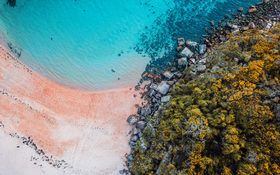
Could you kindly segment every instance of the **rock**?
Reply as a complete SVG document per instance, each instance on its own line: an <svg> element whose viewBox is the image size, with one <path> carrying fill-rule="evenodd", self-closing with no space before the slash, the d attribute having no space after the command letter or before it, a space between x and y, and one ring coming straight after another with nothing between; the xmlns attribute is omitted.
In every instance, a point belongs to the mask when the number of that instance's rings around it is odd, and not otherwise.
<svg viewBox="0 0 280 175"><path fill-rule="evenodd" d="M161 99L162 95L159 93L158 92L155 96L156 99Z"/></svg>
<svg viewBox="0 0 280 175"><path fill-rule="evenodd" d="M178 65L183 66L185 66L187 63L187 58L185 57L178 59Z"/></svg>
<svg viewBox="0 0 280 175"><path fill-rule="evenodd" d="M242 31L246 31L250 29L249 28L248 26L242 26L241 29Z"/></svg>
<svg viewBox="0 0 280 175"><path fill-rule="evenodd" d="M179 78L182 77L182 73L178 72L175 72L174 75Z"/></svg>
<svg viewBox="0 0 280 175"><path fill-rule="evenodd" d="M178 46L182 46L186 43L185 42L184 38L178 38L177 40Z"/></svg>
<svg viewBox="0 0 280 175"><path fill-rule="evenodd" d="M154 89L151 89L149 93L150 98L151 97L155 95L156 93Z"/></svg>
<svg viewBox="0 0 280 175"><path fill-rule="evenodd" d="M239 9L238 7L238 12L243 12L244 9L241 7Z"/></svg>
<svg viewBox="0 0 280 175"><path fill-rule="evenodd" d="M257 8L254 6L250 6L250 9L249 7L248 13L252 13L257 12Z"/></svg>
<svg viewBox="0 0 280 175"><path fill-rule="evenodd" d="M204 72L206 70L206 66L204 65L199 64L198 66L197 64L197 71L200 72Z"/></svg>
<svg viewBox="0 0 280 175"><path fill-rule="evenodd" d="M142 132L139 132L138 137L141 138L142 138L143 134Z"/></svg>
<svg viewBox="0 0 280 175"><path fill-rule="evenodd" d="M11 7L15 7L16 3L16 0L7 0L7 4L11 6Z"/></svg>
<svg viewBox="0 0 280 175"><path fill-rule="evenodd" d="M265 28L268 30L273 26L273 23L269 20Z"/></svg>
<svg viewBox="0 0 280 175"><path fill-rule="evenodd" d="M189 48L185 47L180 53L181 56L186 57L192 57L193 55L193 53Z"/></svg>
<svg viewBox="0 0 280 175"><path fill-rule="evenodd" d="M161 98L161 102L165 103L170 101L171 97L172 96L169 95L165 96Z"/></svg>
<svg viewBox="0 0 280 175"><path fill-rule="evenodd" d="M138 121L136 124L136 128L140 129L144 129L144 128L146 124L144 121Z"/></svg>
<svg viewBox="0 0 280 175"><path fill-rule="evenodd" d="M215 25L214 21L210 21L210 25L212 26L216 26Z"/></svg>
<svg viewBox="0 0 280 175"><path fill-rule="evenodd" d="M207 60L207 58L204 58L198 61L200 62L197 63L202 64L206 64Z"/></svg>
<svg viewBox="0 0 280 175"><path fill-rule="evenodd" d="M157 88L157 91L163 95L167 94L168 91L170 87L170 85L169 85L164 81L162 81Z"/></svg>
<svg viewBox="0 0 280 175"><path fill-rule="evenodd" d="M193 58L191 58L190 61L190 63L195 64L196 62L197 61Z"/></svg>
<svg viewBox="0 0 280 175"><path fill-rule="evenodd" d="M191 47L195 47L199 44L197 42L191 41L187 40L189 41L186 41L186 44Z"/></svg>
<svg viewBox="0 0 280 175"><path fill-rule="evenodd" d="M133 128L132 133L133 135L137 135L140 131L139 129L135 128Z"/></svg>
<svg viewBox="0 0 280 175"><path fill-rule="evenodd" d="M171 86L175 84L175 81L167 81L167 84L171 85Z"/></svg>
<svg viewBox="0 0 280 175"><path fill-rule="evenodd" d="M149 107L145 107L143 108L142 108L140 113L142 114L140 115L147 116L145 115L150 115L151 113L151 109Z"/></svg>
<svg viewBox="0 0 280 175"><path fill-rule="evenodd" d="M234 60L237 64L239 61L239 59L235 57Z"/></svg>
<svg viewBox="0 0 280 175"><path fill-rule="evenodd" d="M248 26L250 30L251 29L254 29L255 28L255 24L252 22L250 22Z"/></svg>
<svg viewBox="0 0 280 175"><path fill-rule="evenodd" d="M133 125L138 121L135 115L131 115L127 118L127 122L131 125Z"/></svg>
<svg viewBox="0 0 280 175"><path fill-rule="evenodd" d="M163 71L163 76L168 79L170 79L175 75L173 74L169 71L165 71L164 73Z"/></svg>
<svg viewBox="0 0 280 175"><path fill-rule="evenodd" d="M150 85L150 88L155 90L156 88L157 90L158 85L157 85L153 83Z"/></svg>
<svg viewBox="0 0 280 175"><path fill-rule="evenodd" d="M201 44L203 45L199 45L199 54L204 54L205 53L207 48L206 45L207 44Z"/></svg>
<svg viewBox="0 0 280 175"><path fill-rule="evenodd" d="M133 136L129 139L133 142L136 142L138 140L138 136L136 135Z"/></svg>

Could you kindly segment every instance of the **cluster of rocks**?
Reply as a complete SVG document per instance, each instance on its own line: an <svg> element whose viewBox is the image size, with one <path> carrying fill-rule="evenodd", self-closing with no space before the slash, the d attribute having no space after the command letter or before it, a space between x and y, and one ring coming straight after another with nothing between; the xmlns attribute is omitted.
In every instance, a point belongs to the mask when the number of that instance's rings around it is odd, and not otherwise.
<svg viewBox="0 0 280 175"><path fill-rule="evenodd" d="M230 33L234 33L238 31L243 32L252 29L256 28L263 29L269 29L275 24L280 21L280 4L279 0L265 0L255 5L251 5L246 12L242 7L238 8L237 13L233 13L231 19L230 15L225 15L225 18L220 20L216 26L214 21L210 22L211 27L205 29L208 35L202 35L202 40L207 46L211 46L217 43L226 42L228 38L226 37Z"/></svg>
<svg viewBox="0 0 280 175"><path fill-rule="evenodd" d="M143 136L142 132L150 118L150 116L155 115L159 108L164 106L168 106L171 99L171 97L168 93L176 83L178 81L184 76L183 72L187 66L192 66L196 68L193 71L193 75L195 76L205 71L206 67L207 58L204 56L207 51L207 47L206 44L200 44L196 42L192 41L187 41L183 38L177 38L177 54L175 58L174 56L174 61L173 65L176 65L176 69L171 69L163 71L159 79L155 79L151 78L150 80L146 81L146 85L141 89L143 91L142 96L145 100L146 104L140 107L138 107L138 111L136 115L131 115L127 118L127 122L132 126L132 130L130 132L131 135L129 143L131 150L133 150L135 146L137 141ZM130 174L126 169L120 171L121 174Z"/></svg>
<svg viewBox="0 0 280 175"><path fill-rule="evenodd" d="M34 150L38 155L39 157L40 155L40 160L43 161L56 168L65 169L72 169L73 167L64 160L58 160L56 159L52 156L48 156L43 150L38 148L38 147L33 141L31 138L32 137L22 137L20 136L16 133L11 133L10 136L18 139L21 140L22 143L28 146ZM33 161L35 165L41 166L43 165L39 163L39 158L35 158L34 155L31 159L31 161ZM19 149L19 146L18 147Z"/></svg>
<svg viewBox="0 0 280 175"><path fill-rule="evenodd" d="M132 152L137 142L143 136L142 132L150 118L153 115L157 112L160 107L168 105L171 98L168 93L180 78L188 76L189 81L197 76L206 71L212 71L207 69L207 49L218 43L225 42L228 40L227 35L238 31L243 32L247 30L255 28L266 29L270 29L275 24L280 21L280 0L265 0L259 3L255 6L250 6L246 14L243 8L239 8L237 14L232 14L233 18L228 15L225 15L225 19L219 21L218 27L215 27L214 21L210 22L211 27L206 29L207 35L203 35L199 43L192 41L186 41L182 38L177 38L177 55L170 60L174 61L169 63L170 67L165 70L159 75L153 75L152 73L146 72L143 74L141 79L135 89L137 90L141 89L143 91L142 96L146 101L147 103L141 107L138 108L138 113L135 115L128 116L127 122L132 126L131 137L129 143ZM280 121L280 106L278 103L274 108ZM130 153L127 157L127 162L128 166L133 157ZM120 174L129 174L128 170L120 170ZM141 84L148 81L149 83L142 88L141 88ZM218 65L211 68L213 69L218 69ZM183 71L187 68L189 68L187 71ZM236 60L239 64L239 60Z"/></svg>

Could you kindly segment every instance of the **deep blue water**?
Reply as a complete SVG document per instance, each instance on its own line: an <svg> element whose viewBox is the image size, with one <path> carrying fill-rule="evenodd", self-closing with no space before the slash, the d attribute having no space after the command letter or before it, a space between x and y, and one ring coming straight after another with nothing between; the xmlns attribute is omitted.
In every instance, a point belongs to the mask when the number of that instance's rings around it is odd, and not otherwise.
<svg viewBox="0 0 280 175"><path fill-rule="evenodd" d="M211 20L217 21L222 18L226 14L230 14L235 11L238 7L245 7L251 4L258 2L258 0L140 0L52 0L45 1L41 0L17 0L16 7L13 8L6 5L6 0L0 0L0 25L1 39L7 42L11 42L14 46L23 50L20 58L23 62L42 74L56 81L65 85L86 89L95 90L114 88L127 85L136 84L150 59L165 56L174 49L175 41L177 37L185 37L186 39L199 40L200 36L205 33L204 28L208 26Z"/></svg>

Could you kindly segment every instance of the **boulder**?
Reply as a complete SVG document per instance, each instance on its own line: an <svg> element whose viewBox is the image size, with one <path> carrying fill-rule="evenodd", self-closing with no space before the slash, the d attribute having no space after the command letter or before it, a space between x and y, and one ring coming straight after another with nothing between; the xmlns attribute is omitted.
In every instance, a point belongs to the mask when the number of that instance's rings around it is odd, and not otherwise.
<svg viewBox="0 0 280 175"><path fill-rule="evenodd" d="M199 64L206 64L207 60L207 58L202 58L204 59L199 60L198 63Z"/></svg>
<svg viewBox="0 0 280 175"><path fill-rule="evenodd" d="M239 9L238 7L238 12L243 12L244 9L241 7Z"/></svg>
<svg viewBox="0 0 280 175"><path fill-rule="evenodd" d="M165 103L170 101L171 97L172 96L169 95L165 96L161 98L161 102Z"/></svg>
<svg viewBox="0 0 280 175"><path fill-rule="evenodd" d="M186 43L185 42L184 38L178 38L177 40L178 46L182 46Z"/></svg>
<svg viewBox="0 0 280 175"><path fill-rule="evenodd" d="M175 84L175 82L173 81L167 81L167 84L171 85L171 86Z"/></svg>
<svg viewBox="0 0 280 175"><path fill-rule="evenodd" d="M205 53L207 48L206 49L206 44L201 44L203 45L199 45L199 52L200 54L204 54Z"/></svg>
<svg viewBox="0 0 280 175"><path fill-rule="evenodd" d="M157 89L158 86L156 84L152 83L150 86L151 89Z"/></svg>
<svg viewBox="0 0 280 175"><path fill-rule="evenodd" d="M257 12L257 8L254 6L250 6L250 9L249 7L248 13L252 13Z"/></svg>
<svg viewBox="0 0 280 175"><path fill-rule="evenodd" d="M146 125L145 121L138 121L136 124L136 128L140 129L144 129L145 125Z"/></svg>
<svg viewBox="0 0 280 175"><path fill-rule="evenodd" d="M137 135L140 131L139 129L135 128L133 128L132 133L133 135Z"/></svg>
<svg viewBox="0 0 280 175"><path fill-rule="evenodd" d="M172 78L174 74L173 74L169 71L165 71L164 73L163 71L163 76L168 79L171 79Z"/></svg>
<svg viewBox="0 0 280 175"><path fill-rule="evenodd" d="M131 125L137 124L135 123L138 121L135 115L131 115L127 118L127 122Z"/></svg>
<svg viewBox="0 0 280 175"><path fill-rule="evenodd" d="M181 56L186 57L192 57L193 55L193 53L189 48L185 47L180 53Z"/></svg>
<svg viewBox="0 0 280 175"><path fill-rule="evenodd" d="M185 66L187 63L187 58L185 57L178 59L178 65L183 66Z"/></svg>
<svg viewBox="0 0 280 175"><path fill-rule="evenodd" d="M187 40L189 41L186 41L186 44L191 47L195 47L199 44L197 42L191 41Z"/></svg>
<svg viewBox="0 0 280 175"><path fill-rule="evenodd" d="M204 72L206 70L206 66L201 64L197 65L197 71L200 72Z"/></svg>
<svg viewBox="0 0 280 175"><path fill-rule="evenodd" d="M162 81L157 88L157 91L163 95L167 94L170 87L170 85L169 85L164 81Z"/></svg>
<svg viewBox="0 0 280 175"><path fill-rule="evenodd" d="M132 136L130 140L133 142L136 142L138 138L138 137L139 136L136 135Z"/></svg>

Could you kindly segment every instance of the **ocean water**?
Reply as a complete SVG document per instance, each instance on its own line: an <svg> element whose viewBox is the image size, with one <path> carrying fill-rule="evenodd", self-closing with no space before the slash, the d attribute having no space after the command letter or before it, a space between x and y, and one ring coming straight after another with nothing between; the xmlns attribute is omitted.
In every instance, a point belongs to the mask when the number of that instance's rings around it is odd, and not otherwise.
<svg viewBox="0 0 280 175"><path fill-rule="evenodd" d="M204 28L208 26L211 20L217 21L225 15L236 11L237 7L246 7L259 1L257 0L145 0L51 0L46 1L40 0L17 0L16 7L11 7L6 4L6 0L0 0L0 39L5 42L10 43L21 52L19 59L40 73L64 85L90 90L103 90L136 84L147 63L152 59L168 56L174 50L176 38L182 37L186 39L199 40L200 35L205 33Z"/></svg>

